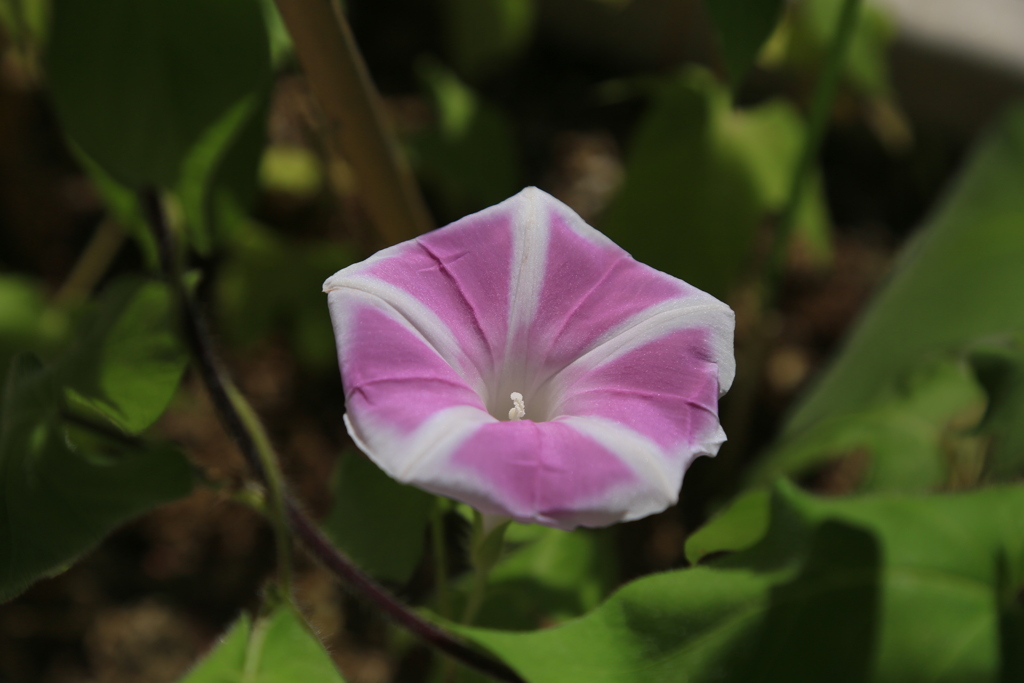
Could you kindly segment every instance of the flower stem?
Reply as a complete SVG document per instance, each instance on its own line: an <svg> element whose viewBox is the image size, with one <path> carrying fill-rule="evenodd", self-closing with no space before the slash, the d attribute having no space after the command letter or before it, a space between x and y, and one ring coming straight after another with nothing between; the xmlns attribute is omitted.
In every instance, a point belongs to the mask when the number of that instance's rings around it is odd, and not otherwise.
<svg viewBox="0 0 1024 683"><path fill-rule="evenodd" d="M821 74L816 85L809 113L807 133L790 181L788 196L778 222L764 277L764 308L774 307L785 264L786 252L809 175L815 163L841 79L843 66L858 19L861 0L844 0Z"/></svg>
<svg viewBox="0 0 1024 683"><path fill-rule="evenodd" d="M431 531L434 560L435 592L438 614L445 619L451 619L452 614L448 584L448 570L447 555L444 531L444 514L446 503L440 497L434 507L431 518Z"/></svg>
<svg viewBox="0 0 1024 683"><path fill-rule="evenodd" d="M483 603L489 573L500 557L503 546L505 532L511 520L492 516L486 516L474 510L473 538L471 542L470 555L473 573L473 580L469 596L460 621L463 625L471 625Z"/></svg>
<svg viewBox="0 0 1024 683"><path fill-rule="evenodd" d="M297 57L326 119L328 143L331 151L350 162L368 212L381 236L391 245L409 239L432 229L432 222L419 189L386 122L379 97L343 14L335 9L328 0L276 0L276 5L293 39Z"/></svg>
<svg viewBox="0 0 1024 683"><path fill-rule="evenodd" d="M198 370L224 425L238 445L256 481L267 489L269 500L265 511L272 520L275 531L285 537L278 542L278 552L288 552L292 533L303 544L309 553L340 579L343 584L368 600L414 634L463 663L496 679L510 683L523 683L522 679L506 665L474 650L451 634L420 616L389 593L336 549L313 522L288 495L275 453L256 415L233 386L219 363L202 313L185 286L172 237L158 194L151 189L140 193L141 203L156 237L162 267L176 293L182 308L186 340L193 354ZM290 558L284 567L290 568Z"/></svg>

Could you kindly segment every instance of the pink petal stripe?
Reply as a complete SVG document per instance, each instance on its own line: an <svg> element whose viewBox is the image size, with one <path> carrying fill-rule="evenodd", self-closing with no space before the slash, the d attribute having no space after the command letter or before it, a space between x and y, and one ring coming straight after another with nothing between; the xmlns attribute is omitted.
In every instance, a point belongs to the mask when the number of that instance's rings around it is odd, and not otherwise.
<svg viewBox="0 0 1024 683"><path fill-rule="evenodd" d="M620 519L625 511L608 505L607 495L616 489L633 487L636 477L620 458L593 440L567 425L558 421L537 423L524 420L494 423L482 426L450 456L450 465L471 470L483 479L483 485L469 494L478 509L512 514L518 520L571 528L580 525L605 525Z"/></svg>
<svg viewBox="0 0 1024 683"><path fill-rule="evenodd" d="M443 229L432 232L408 243L392 257L380 260L365 273L406 291L431 309L451 331L482 377L493 376L504 355L508 325L512 253L511 217L507 211L499 212L489 210L465 218Z"/></svg>
<svg viewBox="0 0 1024 683"><path fill-rule="evenodd" d="M696 328L676 331L634 349L571 380L556 411L564 415L601 417L624 425L654 441L669 452L675 452L682 446L691 446L703 443L710 432L717 429L718 375L718 367L707 344L708 330Z"/></svg>
<svg viewBox="0 0 1024 683"><path fill-rule="evenodd" d="M673 298L680 298L685 295L684 283L636 261L616 245L588 239L571 228L557 209L548 210L550 218L550 231L544 280L536 316L530 329L527 353L550 369L559 369L578 357L611 329L648 308Z"/></svg>
<svg viewBox="0 0 1024 683"><path fill-rule="evenodd" d="M350 326L340 360L348 414L357 422L367 417L375 424L388 424L401 434L409 434L425 420L438 411L456 405L467 405L484 409L480 398L432 348L401 323L380 310L363 304L350 318Z"/></svg>

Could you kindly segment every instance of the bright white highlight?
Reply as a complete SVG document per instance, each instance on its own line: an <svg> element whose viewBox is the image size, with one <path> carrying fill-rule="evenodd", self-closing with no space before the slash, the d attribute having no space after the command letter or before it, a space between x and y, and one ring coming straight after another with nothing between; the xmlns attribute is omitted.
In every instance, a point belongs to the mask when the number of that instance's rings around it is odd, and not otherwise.
<svg viewBox="0 0 1024 683"><path fill-rule="evenodd" d="M514 421L520 420L526 416L524 397L519 392L512 392L510 397L514 404L514 405L509 412L509 420Z"/></svg>

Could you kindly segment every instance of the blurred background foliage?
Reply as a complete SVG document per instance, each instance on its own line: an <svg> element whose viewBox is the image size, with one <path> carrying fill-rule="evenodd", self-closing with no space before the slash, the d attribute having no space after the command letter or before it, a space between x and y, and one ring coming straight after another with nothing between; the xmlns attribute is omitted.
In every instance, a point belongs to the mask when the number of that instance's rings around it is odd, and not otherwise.
<svg viewBox="0 0 1024 683"><path fill-rule="evenodd" d="M1024 467L1024 108L1007 106L1024 92L1024 72L908 37L881 3L860 6L821 148L805 176L798 176L813 99L845 0L348 0L343 7L381 93L386 115L440 226L535 184L561 199L639 259L712 292L736 309L739 376L721 411L730 440L716 459L700 459L686 476L680 505L658 516L610 529L573 532L512 525L477 624L462 633L536 681L735 680L1020 680L1024 673L1024 536L1020 480ZM232 374L266 423L292 487L339 547L413 605L447 618L467 600L467 510L388 479L352 447L341 420L344 409L321 282L329 275L381 247L354 164L325 142L332 133L297 63L290 37L271 0L5 0L0 3L0 375L0 681L178 681L226 630L231 632L187 680L319 680L364 682L441 680L432 652L343 591L309 559L297 558L297 601L329 656L291 608L260 592L274 561L269 528L245 503L245 468L186 362L153 242L135 198L139 188L159 187L188 262L190 286L206 308ZM796 181L800 190L777 292L762 306L772 250Z"/></svg>

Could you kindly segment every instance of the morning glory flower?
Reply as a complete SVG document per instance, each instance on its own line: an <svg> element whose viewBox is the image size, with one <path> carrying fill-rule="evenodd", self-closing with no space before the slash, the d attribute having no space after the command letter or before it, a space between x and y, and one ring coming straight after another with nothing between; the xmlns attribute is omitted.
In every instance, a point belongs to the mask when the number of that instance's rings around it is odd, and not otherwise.
<svg viewBox="0 0 1024 683"><path fill-rule="evenodd" d="M680 280L638 262L559 201L535 188L528 188L508 200L415 239L384 250L331 276L324 284L334 328L347 409L344 422L357 445L392 478L467 503L483 513L566 529L603 526L660 512L676 502L685 470L698 455L714 455L726 438L718 420L717 401L732 383L734 314L726 304Z"/></svg>

